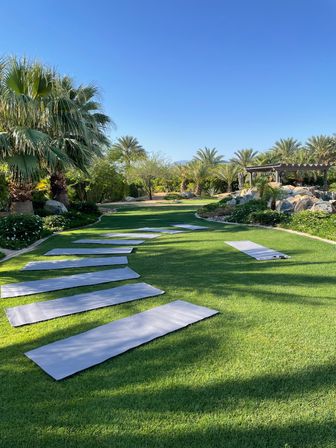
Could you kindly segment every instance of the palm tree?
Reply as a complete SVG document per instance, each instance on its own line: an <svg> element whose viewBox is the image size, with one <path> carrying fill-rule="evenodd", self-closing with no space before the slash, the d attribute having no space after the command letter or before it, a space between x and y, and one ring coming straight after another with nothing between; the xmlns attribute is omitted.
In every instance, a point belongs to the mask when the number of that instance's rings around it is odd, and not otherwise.
<svg viewBox="0 0 336 448"><path fill-rule="evenodd" d="M210 170L208 165L207 164L195 159L191 163L190 161L189 168L190 176L193 180L195 183L195 190L194 192L196 196L200 196L202 192L204 182L208 176Z"/></svg>
<svg viewBox="0 0 336 448"><path fill-rule="evenodd" d="M97 100L98 90L94 85L74 87L72 79L65 77L59 81L56 95L57 103L54 114L56 118L53 122L50 132L52 135L54 144L68 157L68 164L85 172L96 156L102 156L103 151L109 146L109 140L106 136L106 129L112 122L108 116L101 112L102 106ZM67 206L68 202L66 183L64 172L64 164L59 163L52 172L50 177L52 197L62 202Z"/></svg>
<svg viewBox="0 0 336 448"><path fill-rule="evenodd" d="M189 175L190 169L188 165L189 164L177 163L176 163L174 167L176 174L180 181L180 192L183 193L187 190L187 186Z"/></svg>
<svg viewBox="0 0 336 448"><path fill-rule="evenodd" d="M311 155L311 159L316 163L333 163L336 159L336 146L334 138L329 136L322 135L318 136L313 136L308 139L304 147L309 151Z"/></svg>
<svg viewBox="0 0 336 448"><path fill-rule="evenodd" d="M31 197L32 183L38 179L42 169L54 167L60 161L65 161L66 155L54 145L48 132L50 128L50 118L52 114L52 94L55 78L55 74L38 63L30 62L25 59L10 58L1 61L0 68L0 157L2 161L8 164L11 174L10 190L14 211L21 211L32 212Z"/></svg>
<svg viewBox="0 0 336 448"><path fill-rule="evenodd" d="M214 167L219 164L223 162L223 156L219 155L217 149L215 148L209 149L211 148L205 147L203 149L199 149L196 153L194 159L203 163L210 167Z"/></svg>
<svg viewBox="0 0 336 448"><path fill-rule="evenodd" d="M229 194L232 190L232 184L235 180L237 177L239 171L239 167L234 163L233 162L222 165L219 166L216 172L216 177L219 179L224 180L227 184L227 191Z"/></svg>
<svg viewBox="0 0 336 448"><path fill-rule="evenodd" d="M242 190L243 186L247 172L246 173L246 168L254 164L258 152L253 150L253 149L248 148L250 149L245 149L239 150L234 153L234 157L232 158L232 162L236 164L239 167L238 174L239 189Z"/></svg>
<svg viewBox="0 0 336 448"><path fill-rule="evenodd" d="M281 139L275 142L275 143L271 149L275 158L277 162L292 163L295 158L296 154L302 147L301 143L297 140L293 138L289 138L285 139Z"/></svg>
<svg viewBox="0 0 336 448"><path fill-rule="evenodd" d="M131 136L124 136L117 139L116 143L112 145L111 150L114 153L113 156L116 160L118 160L125 165L126 171L130 168L131 164L136 161L145 159L147 154L144 148L141 146L136 138Z"/></svg>

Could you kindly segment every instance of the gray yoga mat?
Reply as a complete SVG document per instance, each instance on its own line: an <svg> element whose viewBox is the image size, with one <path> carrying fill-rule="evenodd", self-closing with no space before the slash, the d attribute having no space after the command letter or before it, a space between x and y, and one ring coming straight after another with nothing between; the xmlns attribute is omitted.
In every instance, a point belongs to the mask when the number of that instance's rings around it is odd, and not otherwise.
<svg viewBox="0 0 336 448"><path fill-rule="evenodd" d="M260 261L262 260L281 259L286 259L290 257L280 252L270 249L258 244L252 242L248 240L243 240L241 241L227 241L226 243L231 246L248 255Z"/></svg>
<svg viewBox="0 0 336 448"><path fill-rule="evenodd" d="M52 300L23 305L5 309L9 322L15 327L43 321L64 316L115 305L131 301L164 294L164 291L145 283L134 283L113 288L89 293L80 294Z"/></svg>
<svg viewBox="0 0 336 448"><path fill-rule="evenodd" d="M52 249L43 255L49 256L72 255L106 255L129 254L133 251L133 247L122 247L118 248L62 248Z"/></svg>
<svg viewBox="0 0 336 448"><path fill-rule="evenodd" d="M218 311L183 301L179 300L100 326L88 331L38 348L25 353L28 357L55 380L60 380L93 366L101 363L111 358L155 339L199 321L217 314Z"/></svg>
<svg viewBox="0 0 336 448"><path fill-rule="evenodd" d="M109 239L82 239L74 241L74 243L83 244L93 244L114 245L139 245L145 242L142 240L125 240L117 239L113 240Z"/></svg>
<svg viewBox="0 0 336 448"><path fill-rule="evenodd" d="M158 237L161 236L160 233L105 233L107 234L103 234L103 236L108 237L121 237L132 238L149 239L153 239Z"/></svg>
<svg viewBox="0 0 336 448"><path fill-rule="evenodd" d="M76 287L100 284L114 281L118 281L137 278L141 276L130 268L126 267L125 268L111 269L100 271L71 275L40 280L36 280L24 282L8 284L1 286L1 297L4 298L24 296L34 294L72 288Z"/></svg>
<svg viewBox="0 0 336 448"><path fill-rule="evenodd" d="M138 230L151 232L155 232L167 234L172 234L185 233L185 231L181 230L177 230L161 228L157 228L153 227L154 228L148 227L142 227L144 228L139 228Z"/></svg>
<svg viewBox="0 0 336 448"><path fill-rule="evenodd" d="M128 264L128 260L126 256L122 256L120 257L87 258L83 258L72 260L65 260L43 261L31 262L25 265L26 266L22 269L23 271L30 270L53 270L73 268L91 267L102 266L115 265L124 264Z"/></svg>
<svg viewBox="0 0 336 448"><path fill-rule="evenodd" d="M205 226L192 225L190 224L171 224L171 226L181 228L188 230L205 230L209 228Z"/></svg>

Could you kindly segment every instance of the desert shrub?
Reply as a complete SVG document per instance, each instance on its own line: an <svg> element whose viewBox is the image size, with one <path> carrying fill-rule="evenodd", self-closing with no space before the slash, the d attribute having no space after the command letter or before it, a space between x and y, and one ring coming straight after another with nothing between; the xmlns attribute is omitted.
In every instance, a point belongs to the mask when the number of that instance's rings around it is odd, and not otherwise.
<svg viewBox="0 0 336 448"><path fill-rule="evenodd" d="M254 212L262 211L267 209L267 206L265 202L261 200L252 200L246 203L247 204L238 205L234 208L232 213L228 221L234 222L245 223L249 223L250 221L250 215L253 211Z"/></svg>
<svg viewBox="0 0 336 448"><path fill-rule="evenodd" d="M42 233L43 227L41 218L39 216L27 214L16 214L4 217L0 219L0 246L5 248L14 249L18 249L26 247L40 238Z"/></svg>
<svg viewBox="0 0 336 448"><path fill-rule="evenodd" d="M70 210L72 210L86 214L98 215L98 217L101 213L96 203L89 201L80 201L78 202L74 202L70 204Z"/></svg>
<svg viewBox="0 0 336 448"><path fill-rule="evenodd" d="M336 240L336 214L329 214L325 212L317 211L313 212L308 210L293 214L289 222L281 225L283 227L288 228L306 233L333 240Z"/></svg>
<svg viewBox="0 0 336 448"><path fill-rule="evenodd" d="M249 217L249 220L251 223L264 225L269 226L274 226L281 223L288 222L288 215L285 215L287 214L272 210L264 210L262 211L256 211L251 213Z"/></svg>

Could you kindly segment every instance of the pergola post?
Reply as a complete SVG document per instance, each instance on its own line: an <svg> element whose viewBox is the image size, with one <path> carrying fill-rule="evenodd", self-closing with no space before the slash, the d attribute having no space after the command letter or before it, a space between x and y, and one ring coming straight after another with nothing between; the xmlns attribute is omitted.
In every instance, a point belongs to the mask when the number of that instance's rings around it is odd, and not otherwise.
<svg viewBox="0 0 336 448"><path fill-rule="evenodd" d="M252 188L253 180L253 173L251 172L250 171L249 176L250 185Z"/></svg>
<svg viewBox="0 0 336 448"><path fill-rule="evenodd" d="M281 183L281 178L280 173L277 169L275 172L275 182L277 183Z"/></svg>
<svg viewBox="0 0 336 448"><path fill-rule="evenodd" d="M323 190L326 191L328 190L328 178L327 180L328 170L326 169L324 170L323 171Z"/></svg>

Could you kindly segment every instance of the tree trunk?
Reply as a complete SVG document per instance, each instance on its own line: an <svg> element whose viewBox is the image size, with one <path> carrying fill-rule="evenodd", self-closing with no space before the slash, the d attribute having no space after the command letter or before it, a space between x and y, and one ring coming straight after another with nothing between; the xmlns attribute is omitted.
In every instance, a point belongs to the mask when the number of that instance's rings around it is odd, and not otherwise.
<svg viewBox="0 0 336 448"><path fill-rule="evenodd" d="M197 183L195 187L195 194L196 196L200 196L202 192L202 187L200 183Z"/></svg>
<svg viewBox="0 0 336 448"><path fill-rule="evenodd" d="M183 193L187 190L187 179L183 179L181 182L180 187L180 192Z"/></svg>
<svg viewBox="0 0 336 448"><path fill-rule="evenodd" d="M244 185L244 176L241 172L240 174L239 172L238 177L239 190L242 190Z"/></svg>
<svg viewBox="0 0 336 448"><path fill-rule="evenodd" d="M232 191L232 184L228 182L227 187L227 193L231 193Z"/></svg>
<svg viewBox="0 0 336 448"><path fill-rule="evenodd" d="M55 171L50 177L50 181L52 198L62 203L67 207L69 206L69 201L67 191L66 180L63 172L61 171Z"/></svg>
<svg viewBox="0 0 336 448"><path fill-rule="evenodd" d="M12 213L27 213L32 214L34 213L33 209L32 200L32 191L34 187L32 184L26 183L22 183L11 181L9 184L10 202L11 200L10 211Z"/></svg>

